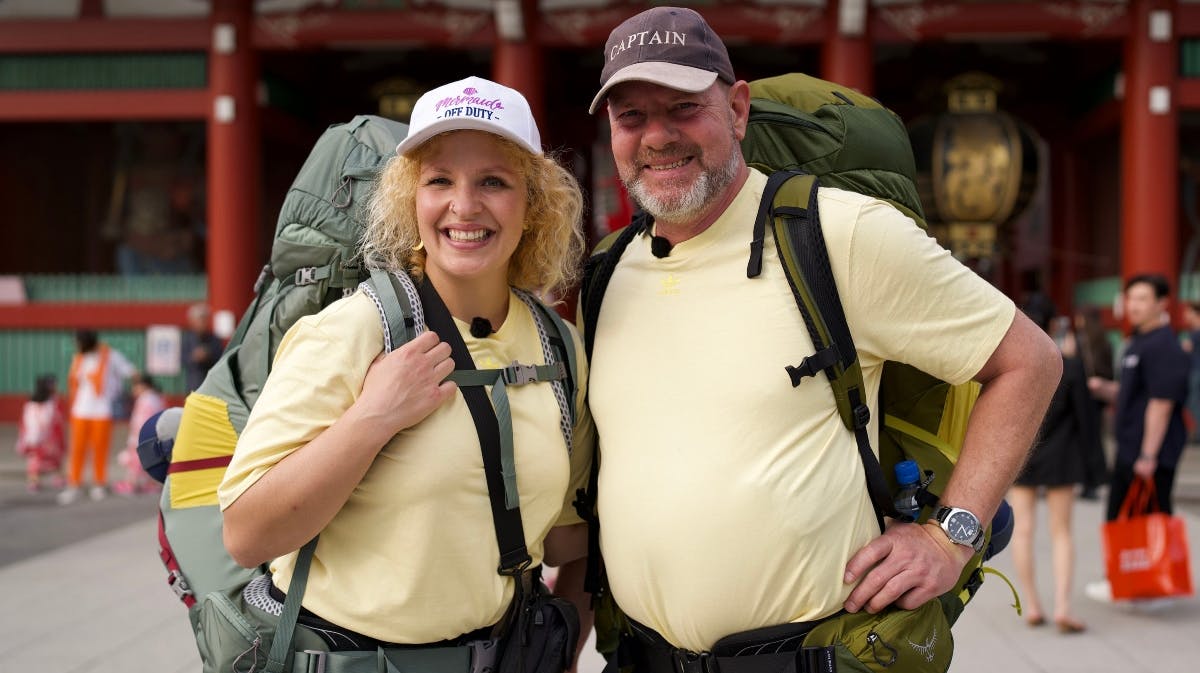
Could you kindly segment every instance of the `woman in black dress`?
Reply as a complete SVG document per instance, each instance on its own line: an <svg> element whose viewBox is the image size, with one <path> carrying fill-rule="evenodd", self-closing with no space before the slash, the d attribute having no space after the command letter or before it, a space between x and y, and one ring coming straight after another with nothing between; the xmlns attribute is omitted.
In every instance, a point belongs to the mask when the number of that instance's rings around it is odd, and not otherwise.
<svg viewBox="0 0 1200 673"><path fill-rule="evenodd" d="M1071 605L1074 553L1071 525L1076 486L1085 480L1084 456L1093 444L1099 442L1086 376L1082 361L1072 353L1064 353L1063 376L1048 409L1039 434L1039 440L1007 498L1014 512L1013 557L1026 601L1026 620L1032 626L1041 626L1046 620L1036 586L1033 548L1038 492L1044 489L1048 510L1055 584L1054 599L1054 621L1061 633L1080 633L1086 626L1071 615ZM1067 330L1064 325L1060 335L1052 334L1061 347Z"/></svg>

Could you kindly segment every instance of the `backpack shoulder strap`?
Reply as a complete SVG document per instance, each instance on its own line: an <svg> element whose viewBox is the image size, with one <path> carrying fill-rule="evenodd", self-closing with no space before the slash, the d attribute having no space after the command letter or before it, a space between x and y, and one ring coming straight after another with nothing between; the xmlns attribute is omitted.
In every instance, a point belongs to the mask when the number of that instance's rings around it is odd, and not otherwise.
<svg viewBox="0 0 1200 673"><path fill-rule="evenodd" d="M805 358L800 365L785 367L795 388L805 377L824 372L832 388L839 414L844 425L854 433L865 472L868 489L882 531L884 514L895 515L894 508L879 461L872 449L867 431L870 415L861 368L833 275L822 230L817 202L819 182L816 176L792 171L781 171L772 175L764 192L756 222L751 264L755 263L753 248L769 220L772 227L780 261L815 348L814 354ZM756 261L761 269L761 255Z"/></svg>
<svg viewBox="0 0 1200 673"><path fill-rule="evenodd" d="M579 297L581 309L583 335L586 354L590 361L594 344L596 326L605 292L614 270L622 254L636 235L649 230L653 223L653 218L648 213L640 212L633 219L629 225L609 234L597 245L585 266Z"/></svg>

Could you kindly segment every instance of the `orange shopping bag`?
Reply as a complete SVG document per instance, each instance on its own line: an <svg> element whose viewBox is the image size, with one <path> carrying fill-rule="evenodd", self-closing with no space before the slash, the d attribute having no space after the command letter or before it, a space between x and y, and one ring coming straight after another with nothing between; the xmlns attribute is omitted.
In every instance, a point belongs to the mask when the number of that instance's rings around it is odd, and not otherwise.
<svg viewBox="0 0 1200 673"><path fill-rule="evenodd" d="M1159 511L1153 482L1140 477L1134 479L1116 520L1105 523L1102 530L1107 572L1114 599L1142 599L1192 595L1193 589L1189 560L1189 553L1184 520Z"/></svg>

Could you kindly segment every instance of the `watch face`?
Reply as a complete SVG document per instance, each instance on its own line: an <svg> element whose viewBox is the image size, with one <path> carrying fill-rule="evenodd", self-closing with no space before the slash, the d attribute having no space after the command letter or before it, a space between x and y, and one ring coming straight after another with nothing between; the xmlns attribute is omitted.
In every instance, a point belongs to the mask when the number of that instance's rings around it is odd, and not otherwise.
<svg viewBox="0 0 1200 673"><path fill-rule="evenodd" d="M946 522L946 529L954 539L966 543L970 543L978 533L979 528L979 524L977 520L971 513L964 511L956 511L949 516Z"/></svg>

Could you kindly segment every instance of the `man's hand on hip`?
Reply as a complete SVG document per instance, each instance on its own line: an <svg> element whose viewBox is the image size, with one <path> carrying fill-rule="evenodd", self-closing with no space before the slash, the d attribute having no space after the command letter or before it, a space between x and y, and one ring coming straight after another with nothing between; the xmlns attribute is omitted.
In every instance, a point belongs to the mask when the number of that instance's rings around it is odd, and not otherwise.
<svg viewBox="0 0 1200 673"><path fill-rule="evenodd" d="M874 539L855 554L847 565L844 581L849 584L861 580L843 605L849 613L864 609L870 613L877 613L893 603L904 609L914 609L953 587L973 552L971 548L953 543L936 522L921 525L893 522L881 536Z"/></svg>

